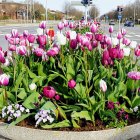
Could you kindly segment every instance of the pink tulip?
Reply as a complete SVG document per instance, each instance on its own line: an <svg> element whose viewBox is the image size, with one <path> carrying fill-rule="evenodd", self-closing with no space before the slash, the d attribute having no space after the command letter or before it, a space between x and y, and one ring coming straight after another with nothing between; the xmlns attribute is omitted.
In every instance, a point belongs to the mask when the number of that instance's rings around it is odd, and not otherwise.
<svg viewBox="0 0 140 140"><path fill-rule="evenodd" d="M89 45L87 47L90 52L91 50L92 52L93 48L91 44L90 42Z"/></svg>
<svg viewBox="0 0 140 140"><path fill-rule="evenodd" d="M95 38L97 41L102 41L103 39L103 34L97 34L96 33Z"/></svg>
<svg viewBox="0 0 140 140"><path fill-rule="evenodd" d="M121 31L121 33L124 37L126 34L126 30L122 28Z"/></svg>
<svg viewBox="0 0 140 140"><path fill-rule="evenodd" d="M9 38L7 39L9 44L14 45L18 45L19 43L19 38Z"/></svg>
<svg viewBox="0 0 140 140"><path fill-rule="evenodd" d="M9 48L10 51L16 51L16 45L10 45Z"/></svg>
<svg viewBox="0 0 140 140"><path fill-rule="evenodd" d="M103 59L108 60L110 56L109 55L109 51L107 50L106 49L103 53Z"/></svg>
<svg viewBox="0 0 140 140"><path fill-rule="evenodd" d="M114 30L112 25L111 27L110 25L109 29L109 33L113 33L113 29Z"/></svg>
<svg viewBox="0 0 140 140"><path fill-rule="evenodd" d="M120 39L118 40L122 39L122 35L121 32L118 32L117 35L117 39Z"/></svg>
<svg viewBox="0 0 140 140"><path fill-rule="evenodd" d="M76 39L72 39L74 40L70 40L70 48L75 49L76 49L78 43Z"/></svg>
<svg viewBox="0 0 140 140"><path fill-rule="evenodd" d="M46 35L40 35L39 37L38 35L37 41L40 46L43 46L47 44L47 39Z"/></svg>
<svg viewBox="0 0 140 140"><path fill-rule="evenodd" d="M123 39L122 43L126 45L127 46L129 46L131 43L130 39L124 38Z"/></svg>
<svg viewBox="0 0 140 140"><path fill-rule="evenodd" d="M93 33L96 33L97 31L97 26L94 24L93 23L90 27L90 31Z"/></svg>
<svg viewBox="0 0 140 140"><path fill-rule="evenodd" d="M116 48L109 48L109 56L113 59L117 58L118 54L118 49Z"/></svg>
<svg viewBox="0 0 140 140"><path fill-rule="evenodd" d="M27 37L29 34L28 30L24 30L23 35L25 37Z"/></svg>
<svg viewBox="0 0 140 140"><path fill-rule="evenodd" d="M92 40L93 38L93 36L91 32L86 32L86 36L90 39L88 40Z"/></svg>
<svg viewBox="0 0 140 140"><path fill-rule="evenodd" d="M34 51L35 55L39 57L42 57L44 52L45 51L41 48L36 48Z"/></svg>
<svg viewBox="0 0 140 140"><path fill-rule="evenodd" d="M139 46L135 48L135 54L138 58L140 55L140 44Z"/></svg>
<svg viewBox="0 0 140 140"><path fill-rule="evenodd" d="M50 86L47 86L43 88L43 95L46 97L51 99L55 97L56 93L56 92L54 88Z"/></svg>
<svg viewBox="0 0 140 140"><path fill-rule="evenodd" d="M140 72L135 71L131 71L133 72L130 72L127 74L128 78L132 79L133 80L140 80Z"/></svg>
<svg viewBox="0 0 140 140"><path fill-rule="evenodd" d="M69 27L71 29L75 28L74 23L72 22L70 22Z"/></svg>
<svg viewBox="0 0 140 140"><path fill-rule="evenodd" d="M26 47L24 46L20 46L16 48L17 55L18 54L23 56L26 55L27 51Z"/></svg>
<svg viewBox="0 0 140 140"><path fill-rule="evenodd" d="M18 30L16 29L12 29L11 33L13 38L17 38L18 36Z"/></svg>
<svg viewBox="0 0 140 140"><path fill-rule="evenodd" d="M5 63L5 60L4 53L1 49L0 52L0 61L1 63Z"/></svg>
<svg viewBox="0 0 140 140"><path fill-rule="evenodd" d="M75 88L76 84L75 80L71 79L70 81L69 79L68 86L71 90L72 89Z"/></svg>
<svg viewBox="0 0 140 140"><path fill-rule="evenodd" d="M47 55L51 57L52 57L56 56L59 52L60 51L58 47L55 47L51 48L51 49L47 51Z"/></svg>
<svg viewBox="0 0 140 140"><path fill-rule="evenodd" d="M104 92L108 91L107 90L107 85L105 81L104 80L100 80L99 86L100 84L100 89Z"/></svg>
<svg viewBox="0 0 140 140"><path fill-rule="evenodd" d="M22 41L21 39L19 45L22 46L26 46L27 44L26 43L26 39L22 39Z"/></svg>
<svg viewBox="0 0 140 140"><path fill-rule="evenodd" d="M55 101L56 99L57 101L60 100L60 96L58 95L56 95L55 97Z"/></svg>
<svg viewBox="0 0 140 140"><path fill-rule="evenodd" d="M106 44L110 46L112 43L111 38L106 36L105 39Z"/></svg>
<svg viewBox="0 0 140 140"><path fill-rule="evenodd" d="M91 41L93 48L97 48L98 47L98 43L95 39L92 43Z"/></svg>
<svg viewBox="0 0 140 140"><path fill-rule="evenodd" d="M124 50L122 49L118 49L118 54L117 58L119 59L123 59L124 57Z"/></svg>
<svg viewBox="0 0 140 140"><path fill-rule="evenodd" d="M70 30L68 31L66 31L66 35L67 39L70 39Z"/></svg>
<svg viewBox="0 0 140 140"><path fill-rule="evenodd" d="M76 38L79 44L81 42L82 36L79 32L76 37Z"/></svg>
<svg viewBox="0 0 140 140"><path fill-rule="evenodd" d="M81 41L82 42L80 42L82 46L88 46L90 44L90 40L85 36L82 36Z"/></svg>
<svg viewBox="0 0 140 140"><path fill-rule="evenodd" d="M7 39L12 37L12 35L10 34L6 34L5 37L6 40L9 40Z"/></svg>
<svg viewBox="0 0 140 140"><path fill-rule="evenodd" d="M39 25L39 26L41 29L45 29L46 27L46 21L42 21Z"/></svg>
<svg viewBox="0 0 140 140"><path fill-rule="evenodd" d="M35 39L35 36L31 34L30 35L29 34L27 38L29 42L30 43L34 43Z"/></svg>
<svg viewBox="0 0 140 140"><path fill-rule="evenodd" d="M63 30L64 26L64 25L61 21L60 24L59 22L57 26L59 30Z"/></svg>
<svg viewBox="0 0 140 140"><path fill-rule="evenodd" d="M67 27L68 26L68 22L69 21L65 20L62 22L64 23L64 27Z"/></svg>
<svg viewBox="0 0 140 140"><path fill-rule="evenodd" d="M0 85L5 86L7 86L9 83L9 76L5 74L1 74L3 75L0 75Z"/></svg>

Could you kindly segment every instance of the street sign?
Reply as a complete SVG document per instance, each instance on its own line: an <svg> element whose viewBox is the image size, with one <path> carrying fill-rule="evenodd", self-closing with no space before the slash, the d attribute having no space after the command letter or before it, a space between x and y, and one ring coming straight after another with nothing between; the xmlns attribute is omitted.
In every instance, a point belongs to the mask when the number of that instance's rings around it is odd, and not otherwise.
<svg viewBox="0 0 140 140"><path fill-rule="evenodd" d="M118 19L121 20L122 19L122 15L118 15Z"/></svg>

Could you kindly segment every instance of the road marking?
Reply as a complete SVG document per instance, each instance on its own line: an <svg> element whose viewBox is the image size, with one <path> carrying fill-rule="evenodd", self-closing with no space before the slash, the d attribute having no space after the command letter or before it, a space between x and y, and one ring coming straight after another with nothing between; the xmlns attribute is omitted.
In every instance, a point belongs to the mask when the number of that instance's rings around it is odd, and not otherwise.
<svg viewBox="0 0 140 140"><path fill-rule="evenodd" d="M126 37L130 38L134 37L130 35L125 35Z"/></svg>
<svg viewBox="0 0 140 140"><path fill-rule="evenodd" d="M140 35L135 35L136 37L140 37Z"/></svg>
<svg viewBox="0 0 140 140"><path fill-rule="evenodd" d="M128 33L134 35L136 33L133 32Z"/></svg>

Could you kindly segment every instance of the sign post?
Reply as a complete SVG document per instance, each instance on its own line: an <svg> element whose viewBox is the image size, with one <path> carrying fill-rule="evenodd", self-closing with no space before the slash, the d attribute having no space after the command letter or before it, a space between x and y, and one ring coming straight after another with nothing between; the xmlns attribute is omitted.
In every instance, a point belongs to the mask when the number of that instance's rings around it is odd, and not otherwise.
<svg viewBox="0 0 140 140"><path fill-rule="evenodd" d="M119 32L120 30L120 26L122 18L122 14L123 8L122 6L118 6L117 9L118 14L119 26Z"/></svg>

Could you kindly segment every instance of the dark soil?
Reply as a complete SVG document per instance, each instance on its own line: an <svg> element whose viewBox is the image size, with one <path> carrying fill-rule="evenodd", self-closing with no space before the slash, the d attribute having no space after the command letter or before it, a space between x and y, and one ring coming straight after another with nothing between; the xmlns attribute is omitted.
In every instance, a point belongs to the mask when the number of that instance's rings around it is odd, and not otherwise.
<svg viewBox="0 0 140 140"><path fill-rule="evenodd" d="M63 131L95 131L108 129L110 128L106 128L106 125L100 120L96 120L95 124L91 123L92 122L81 121L80 124L80 128L64 128L52 129L48 129L48 130ZM41 128L36 128L35 126L35 122L33 118L28 118L30 119L27 119L19 123L18 126L30 128L39 129L44 130ZM131 116L130 118L129 116L128 125L132 125L140 122L140 118L136 118L133 116ZM0 120L0 122L3 122L3 120Z"/></svg>

